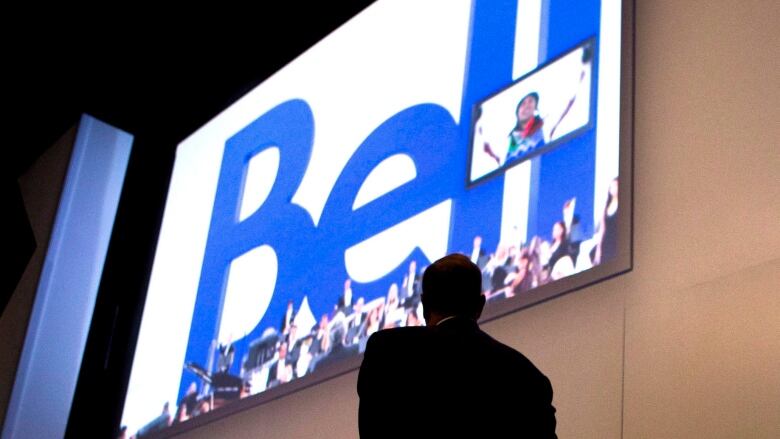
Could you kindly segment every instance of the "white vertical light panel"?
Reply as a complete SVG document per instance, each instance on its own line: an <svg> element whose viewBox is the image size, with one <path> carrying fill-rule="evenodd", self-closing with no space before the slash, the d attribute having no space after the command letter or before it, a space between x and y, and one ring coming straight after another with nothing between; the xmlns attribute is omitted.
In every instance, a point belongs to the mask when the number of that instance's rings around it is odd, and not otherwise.
<svg viewBox="0 0 780 439"><path fill-rule="evenodd" d="M133 139L131 135L84 114L81 119L44 262L11 397L2 432L2 438L56 438L64 436L80 369L96 298Z"/></svg>
<svg viewBox="0 0 780 439"><path fill-rule="evenodd" d="M507 170L504 175L504 185L500 239L501 243L517 245L524 241L527 234L531 171L532 161L529 160ZM517 9L513 69L513 78L516 79L536 68L539 63L539 50L542 14L542 0L519 0Z"/></svg>

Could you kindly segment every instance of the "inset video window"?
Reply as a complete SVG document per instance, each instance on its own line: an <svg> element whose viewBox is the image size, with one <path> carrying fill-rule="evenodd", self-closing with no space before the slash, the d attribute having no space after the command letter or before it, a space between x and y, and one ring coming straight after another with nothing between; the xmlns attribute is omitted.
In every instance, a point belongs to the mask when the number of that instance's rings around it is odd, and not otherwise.
<svg viewBox="0 0 780 439"><path fill-rule="evenodd" d="M487 177L501 173L505 169L562 144L586 129L591 123L592 70L595 39L591 38L555 60L540 67L503 89L478 103L475 107L471 132L471 156L469 168L469 183L472 184Z"/></svg>

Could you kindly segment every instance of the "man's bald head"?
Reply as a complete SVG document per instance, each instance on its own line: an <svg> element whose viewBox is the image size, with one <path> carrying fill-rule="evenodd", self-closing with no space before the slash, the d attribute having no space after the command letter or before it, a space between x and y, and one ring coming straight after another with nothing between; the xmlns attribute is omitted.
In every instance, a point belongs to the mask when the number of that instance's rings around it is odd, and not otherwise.
<svg viewBox="0 0 780 439"><path fill-rule="evenodd" d="M450 316L454 315L477 319L481 313L485 298L481 293L482 283L482 277L480 269L466 256L459 254L451 254L436 261L425 269L422 284L423 293L422 298L426 320L429 320L431 313L435 313L441 316Z"/></svg>

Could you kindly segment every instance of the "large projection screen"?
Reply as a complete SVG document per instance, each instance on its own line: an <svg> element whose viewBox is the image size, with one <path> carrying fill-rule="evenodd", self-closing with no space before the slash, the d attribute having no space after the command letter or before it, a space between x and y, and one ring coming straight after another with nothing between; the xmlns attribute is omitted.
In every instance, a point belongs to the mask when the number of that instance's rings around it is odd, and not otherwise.
<svg viewBox="0 0 780 439"><path fill-rule="evenodd" d="M420 302L420 275L428 263L454 251L468 255L483 271L483 290L489 302L482 319L495 318L630 270L631 266L631 162L633 3L619 0L409 1L388 0L375 3L234 103L178 145L122 415L128 434L147 433L200 418L205 420L269 400L358 367L367 337L383 328L424 324Z"/></svg>

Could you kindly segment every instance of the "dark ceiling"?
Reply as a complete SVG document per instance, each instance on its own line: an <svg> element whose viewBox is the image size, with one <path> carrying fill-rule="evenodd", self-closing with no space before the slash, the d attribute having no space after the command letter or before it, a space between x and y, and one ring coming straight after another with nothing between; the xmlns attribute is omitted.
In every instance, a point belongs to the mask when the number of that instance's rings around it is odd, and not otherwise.
<svg viewBox="0 0 780 439"><path fill-rule="evenodd" d="M155 11L114 11L80 10L48 11L48 18L42 19L32 11L16 25L17 31L5 37L3 94L5 140L4 176L19 176L49 146L77 121L80 114L85 112L136 135L161 135L175 144L245 93L372 2L368 0L341 0L334 2L310 2L298 0L265 4L250 9L182 11L178 14Z"/></svg>

